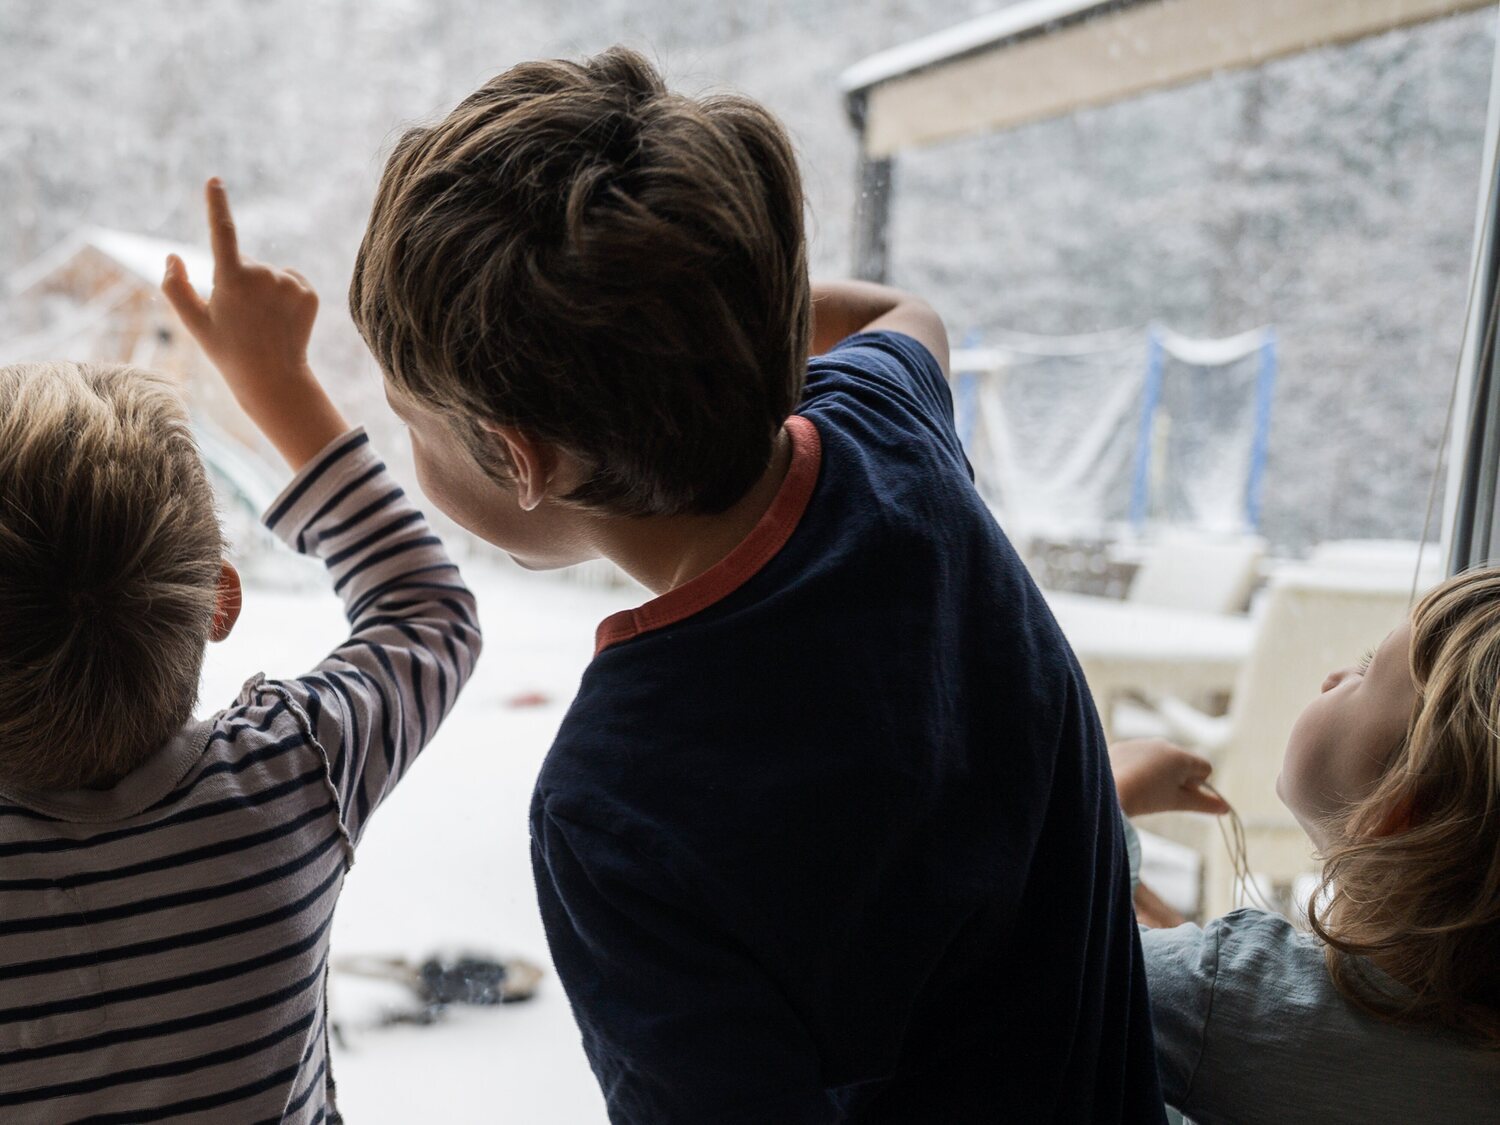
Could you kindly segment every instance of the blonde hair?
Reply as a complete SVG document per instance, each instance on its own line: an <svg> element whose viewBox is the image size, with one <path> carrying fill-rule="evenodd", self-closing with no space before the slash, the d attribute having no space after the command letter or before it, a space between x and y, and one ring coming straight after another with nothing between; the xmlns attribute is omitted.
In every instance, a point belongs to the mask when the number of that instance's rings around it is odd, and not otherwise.
<svg viewBox="0 0 1500 1125"><path fill-rule="evenodd" d="M1324 942L1331 975L1343 994L1367 1011L1398 1022L1444 1027L1475 1035L1491 1047L1500 1048L1500 766L1500 569L1490 568L1457 575L1427 595L1413 611L1410 668L1418 699L1405 739L1374 791L1347 813L1325 858L1321 887L1308 906L1309 925ZM1404 987L1402 991L1379 986L1360 958L1369 958Z"/></svg>
<svg viewBox="0 0 1500 1125"><path fill-rule="evenodd" d="M0 367L0 780L23 789L57 790L111 784L165 744L190 717L216 606L223 542L206 473L191 434L187 414L172 384L160 376L128 367L59 362Z"/></svg>

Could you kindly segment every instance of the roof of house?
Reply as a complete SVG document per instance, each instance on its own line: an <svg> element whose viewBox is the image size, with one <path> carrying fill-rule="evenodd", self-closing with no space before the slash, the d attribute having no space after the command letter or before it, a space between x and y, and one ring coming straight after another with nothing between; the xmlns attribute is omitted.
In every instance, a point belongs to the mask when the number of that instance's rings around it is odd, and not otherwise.
<svg viewBox="0 0 1500 1125"><path fill-rule="evenodd" d="M1069 21L1111 4L1114 0L1023 0L982 16L870 56L850 66L841 73L838 84L846 94L854 94L890 79L958 58L1020 36L1054 29L1062 21Z"/></svg>
<svg viewBox="0 0 1500 1125"><path fill-rule="evenodd" d="M187 267L189 277L198 291L206 296L211 286L213 268L212 257L201 247L129 232L97 227L83 227L13 275L7 283L11 294L23 293L52 275L86 249L92 249L104 255L144 284L154 287L161 282L167 254L177 254Z"/></svg>
<svg viewBox="0 0 1500 1125"><path fill-rule="evenodd" d="M1275 59L1493 5L1493 0L1250 0L1022 0L981 17L857 62L839 76L850 116L861 133L866 157L886 158L901 150L993 129L1010 128L1209 77L1230 70L1258 66Z"/></svg>

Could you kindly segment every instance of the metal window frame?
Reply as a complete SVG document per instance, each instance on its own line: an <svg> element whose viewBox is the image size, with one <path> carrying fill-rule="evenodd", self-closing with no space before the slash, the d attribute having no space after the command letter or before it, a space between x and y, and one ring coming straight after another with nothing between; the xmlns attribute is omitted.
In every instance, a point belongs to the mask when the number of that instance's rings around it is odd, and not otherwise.
<svg viewBox="0 0 1500 1125"><path fill-rule="evenodd" d="M1496 365L1500 312L1500 173L1500 59L1500 36L1492 72L1475 234L1465 336L1454 390L1450 442L1446 452L1449 469L1441 542L1447 573L1452 574L1500 560L1500 375Z"/></svg>

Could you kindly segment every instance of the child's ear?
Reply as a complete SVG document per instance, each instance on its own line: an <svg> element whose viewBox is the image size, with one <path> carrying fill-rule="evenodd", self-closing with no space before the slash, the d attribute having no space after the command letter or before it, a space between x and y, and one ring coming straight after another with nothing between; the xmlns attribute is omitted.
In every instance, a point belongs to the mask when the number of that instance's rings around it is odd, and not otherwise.
<svg viewBox="0 0 1500 1125"><path fill-rule="evenodd" d="M210 639L215 642L221 642L229 636L240 614L242 606L242 585L237 569L225 559L221 564L216 606L211 628Z"/></svg>
<svg viewBox="0 0 1500 1125"><path fill-rule="evenodd" d="M547 443L538 441L517 427L487 422L482 422L483 428L497 438L504 448L514 474L519 505L523 511L531 511L538 507L546 497L557 468L556 451Z"/></svg>

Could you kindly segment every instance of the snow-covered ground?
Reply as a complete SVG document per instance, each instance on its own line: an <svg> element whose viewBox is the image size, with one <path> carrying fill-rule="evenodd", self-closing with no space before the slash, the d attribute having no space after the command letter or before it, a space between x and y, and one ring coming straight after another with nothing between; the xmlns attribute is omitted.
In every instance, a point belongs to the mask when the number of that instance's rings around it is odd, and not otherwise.
<svg viewBox="0 0 1500 1125"><path fill-rule="evenodd" d="M478 595L487 646L474 679L425 754L370 824L337 911L333 955L382 954L418 958L433 950L456 947L523 956L549 968L535 1001L498 1008L457 1010L435 1026L374 1027L381 1010L397 1008L405 998L399 990L334 976L331 996L332 1014L344 1033L333 1054L341 1108L353 1125L423 1122L515 1122L527 1125L585 1125L606 1120L601 1098L582 1051L565 997L551 970L532 885L527 828L528 800L537 770L592 651L593 628L606 614L645 599L641 591L603 591L470 563L463 570ZM247 588L243 616L231 639L210 649L199 709L206 714L228 704L253 672L286 677L307 669L344 636L346 627L337 599L320 591L296 592ZM534 691L550 702L514 707L512 700Z"/></svg>

